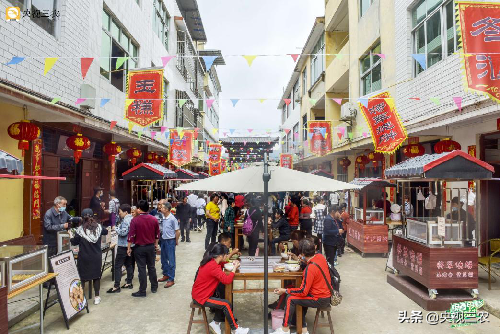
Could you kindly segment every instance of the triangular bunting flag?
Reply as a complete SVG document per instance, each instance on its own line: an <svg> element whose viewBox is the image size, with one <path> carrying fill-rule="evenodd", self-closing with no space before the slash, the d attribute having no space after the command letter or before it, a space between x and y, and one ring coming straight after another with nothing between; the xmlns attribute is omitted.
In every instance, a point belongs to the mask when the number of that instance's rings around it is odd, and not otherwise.
<svg viewBox="0 0 500 334"><path fill-rule="evenodd" d="M50 103L50 104L54 104L61 100L62 99L57 97L53 99L52 100Z"/></svg>
<svg viewBox="0 0 500 334"><path fill-rule="evenodd" d="M287 134L292 130L289 129L284 129L285 133Z"/></svg>
<svg viewBox="0 0 500 334"><path fill-rule="evenodd" d="M346 128L344 127L338 127L338 131L344 135L346 130Z"/></svg>
<svg viewBox="0 0 500 334"><path fill-rule="evenodd" d="M187 101L187 99L179 99L178 102L180 108L184 107L183 106Z"/></svg>
<svg viewBox="0 0 500 334"><path fill-rule="evenodd" d="M163 66L164 68L169 62L169 61L175 57L177 56L165 56L161 57L161 58Z"/></svg>
<svg viewBox="0 0 500 334"><path fill-rule="evenodd" d="M94 59L95 58L87 58L83 57L82 59L81 57L81 70L82 78L85 79L87 73Z"/></svg>
<svg viewBox="0 0 500 334"><path fill-rule="evenodd" d="M128 123L128 128L129 134L130 134L134 126L135 125L131 122Z"/></svg>
<svg viewBox="0 0 500 334"><path fill-rule="evenodd" d="M243 57L247 62L249 66L250 67L251 67L253 62L257 57L257 55L243 55Z"/></svg>
<svg viewBox="0 0 500 334"><path fill-rule="evenodd" d="M249 133L252 133L253 129L247 129Z"/></svg>
<svg viewBox="0 0 500 334"><path fill-rule="evenodd" d="M86 100L86 98L78 98L75 103L75 105L79 105L80 104Z"/></svg>
<svg viewBox="0 0 500 334"><path fill-rule="evenodd" d="M231 99L231 101L234 108L239 101L239 99Z"/></svg>
<svg viewBox="0 0 500 334"><path fill-rule="evenodd" d="M351 139L353 139L353 134L354 133L350 132L348 134L349 139L353 140Z"/></svg>
<svg viewBox="0 0 500 334"><path fill-rule="evenodd" d="M165 131L169 130L167 129L169 128L165 126L161 126L161 135L163 135Z"/></svg>
<svg viewBox="0 0 500 334"><path fill-rule="evenodd" d="M115 69L119 69L124 63L128 58L129 57L118 57L116 60L116 64Z"/></svg>
<svg viewBox="0 0 500 334"><path fill-rule="evenodd" d="M111 121L110 126L110 130L111 130L116 126L117 122L118 121Z"/></svg>
<svg viewBox="0 0 500 334"><path fill-rule="evenodd" d="M150 131L151 137L151 139L155 139L156 135L157 132L155 131Z"/></svg>
<svg viewBox="0 0 500 334"><path fill-rule="evenodd" d="M211 109L210 108L214 102L216 100L212 99L208 99L206 100L207 108L207 109Z"/></svg>
<svg viewBox="0 0 500 334"><path fill-rule="evenodd" d="M107 98L102 98L100 103L100 107L104 107L104 105L105 105L111 100Z"/></svg>
<svg viewBox="0 0 500 334"><path fill-rule="evenodd" d="M317 99L314 99L310 98L309 100L311 105L314 106L316 105L317 101Z"/></svg>
<svg viewBox="0 0 500 334"><path fill-rule="evenodd" d="M243 142L244 144L245 147L247 143L246 141Z"/></svg>
<svg viewBox="0 0 500 334"><path fill-rule="evenodd" d="M294 62L296 62L298 58L300 55L301 54L290 54L290 55L292 58Z"/></svg>
<svg viewBox="0 0 500 334"><path fill-rule="evenodd" d="M420 98L416 97L412 97L409 99L413 100L420 101Z"/></svg>
<svg viewBox="0 0 500 334"><path fill-rule="evenodd" d="M314 134L312 133L308 133L309 140L310 139L312 139Z"/></svg>
<svg viewBox="0 0 500 334"><path fill-rule="evenodd" d="M386 55L381 53L377 54L375 54L381 58L386 59Z"/></svg>
<svg viewBox="0 0 500 334"><path fill-rule="evenodd" d="M262 103L267 100L265 99L259 99L259 102Z"/></svg>
<svg viewBox="0 0 500 334"><path fill-rule="evenodd" d="M283 100L287 106L291 103L291 99L283 99Z"/></svg>
<svg viewBox="0 0 500 334"><path fill-rule="evenodd" d="M219 56L202 56L201 58L203 59L206 67L206 70L209 71L212 66L214 62L218 57Z"/></svg>
<svg viewBox="0 0 500 334"><path fill-rule="evenodd" d="M431 101L438 106L442 104L441 103L440 98L436 97L431 97L430 100Z"/></svg>
<svg viewBox="0 0 500 334"><path fill-rule="evenodd" d="M340 98L333 98L332 100L338 104L341 105L342 103L342 99Z"/></svg>
<svg viewBox="0 0 500 334"><path fill-rule="evenodd" d="M229 129L231 136L235 131L235 129Z"/></svg>
<svg viewBox="0 0 500 334"><path fill-rule="evenodd" d="M7 63L5 64L8 65L16 65L20 63L26 58L22 57L19 57L15 56Z"/></svg>
<svg viewBox="0 0 500 334"><path fill-rule="evenodd" d="M138 130L138 138L141 139L143 131L144 130L140 130L139 132Z"/></svg>
<svg viewBox="0 0 500 334"><path fill-rule="evenodd" d="M412 57L419 63L423 70L425 70L427 69L426 60L426 54L412 54Z"/></svg>
<svg viewBox="0 0 500 334"><path fill-rule="evenodd" d="M368 108L368 98L359 98L358 101L360 103L366 108Z"/></svg>
<svg viewBox="0 0 500 334"><path fill-rule="evenodd" d="M57 57L53 58L55 57L51 58L45 58L44 71L44 75L46 75L54 65L57 61L58 59Z"/></svg>
<svg viewBox="0 0 500 334"><path fill-rule="evenodd" d="M341 140L343 136L344 135L340 132L337 133L337 134L339 138L339 140Z"/></svg>
<svg viewBox="0 0 500 334"><path fill-rule="evenodd" d="M453 100L457 106L457 107L460 113L462 110L462 97L453 97Z"/></svg>
<svg viewBox="0 0 500 334"><path fill-rule="evenodd" d="M218 132L218 128L213 128L212 130L213 134L216 134Z"/></svg>
<svg viewBox="0 0 500 334"><path fill-rule="evenodd" d="M366 138L368 137L368 133L367 132L363 132L363 137Z"/></svg>

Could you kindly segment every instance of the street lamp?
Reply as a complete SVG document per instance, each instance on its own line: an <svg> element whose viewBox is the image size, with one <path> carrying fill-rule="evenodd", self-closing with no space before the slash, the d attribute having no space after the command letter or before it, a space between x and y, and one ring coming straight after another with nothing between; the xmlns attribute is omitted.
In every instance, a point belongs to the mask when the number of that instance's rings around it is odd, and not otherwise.
<svg viewBox="0 0 500 334"><path fill-rule="evenodd" d="M268 304L268 230L267 226L268 222L268 184L271 178L271 175L269 171L268 153L264 153L264 171L263 175L264 187L264 334L268 334L268 310L267 312Z"/></svg>

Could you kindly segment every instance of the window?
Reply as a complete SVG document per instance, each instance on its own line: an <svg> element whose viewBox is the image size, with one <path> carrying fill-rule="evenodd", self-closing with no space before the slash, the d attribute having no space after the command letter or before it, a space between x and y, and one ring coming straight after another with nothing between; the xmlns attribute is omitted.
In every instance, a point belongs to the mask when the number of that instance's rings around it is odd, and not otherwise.
<svg viewBox="0 0 500 334"><path fill-rule="evenodd" d="M287 107L285 103L283 104L282 113L282 124L286 121L287 117L287 111L286 113Z"/></svg>
<svg viewBox="0 0 500 334"><path fill-rule="evenodd" d="M287 115L287 119L290 115L290 104L286 105ZM290 94L288 97L288 99L292 99L292 95Z"/></svg>
<svg viewBox="0 0 500 334"><path fill-rule="evenodd" d="M306 66L303 71L302 74L302 95L305 96L307 91L307 66Z"/></svg>
<svg viewBox="0 0 500 334"><path fill-rule="evenodd" d="M381 58L377 55L381 53L381 45L379 44L372 48L369 53L360 60L361 81L362 95L365 95L381 89L382 88L381 75Z"/></svg>
<svg viewBox="0 0 500 334"><path fill-rule="evenodd" d="M325 49L324 34L323 34L315 46L312 52L311 65L311 85L313 86L318 80L324 70L325 57L324 56Z"/></svg>
<svg viewBox="0 0 500 334"><path fill-rule="evenodd" d="M287 138L286 136L287 135L283 136L282 141L283 142L282 145L282 151L283 153L287 153Z"/></svg>
<svg viewBox="0 0 500 334"><path fill-rule="evenodd" d="M298 100L300 96L299 95L299 82L298 78L293 87L293 100L292 98L293 109L295 109L297 104L296 100Z"/></svg>
<svg viewBox="0 0 500 334"><path fill-rule="evenodd" d="M164 45L166 50L168 50L168 43L169 41L168 37L169 33L170 17L169 13L167 11L163 1L158 0L154 0L153 28L153 30L160 39Z"/></svg>
<svg viewBox="0 0 500 334"><path fill-rule="evenodd" d="M308 136L307 135L308 131L307 126L308 128L307 121L307 115L308 114L304 115L302 119L303 133L302 139L303 141L307 140Z"/></svg>
<svg viewBox="0 0 500 334"><path fill-rule="evenodd" d="M292 140L294 144L294 148L295 147L299 146L296 144L299 140L299 123L298 123L294 125L293 130L293 138Z"/></svg>
<svg viewBox="0 0 500 334"><path fill-rule="evenodd" d="M291 143L291 132L289 132L286 137L287 137L286 142L287 150L288 154L291 150L290 151Z"/></svg>
<svg viewBox="0 0 500 334"><path fill-rule="evenodd" d="M360 17L364 16L365 12L366 13L373 2L373 0L359 0L359 2L360 10L359 8Z"/></svg>
<svg viewBox="0 0 500 334"><path fill-rule="evenodd" d="M23 11L29 10L28 16L30 16L32 21L38 25L43 29L50 34L54 36L55 34L55 30L56 20L59 16L57 4L57 0L7 0L12 6L19 7ZM22 12L21 16L25 15Z"/></svg>
<svg viewBox="0 0 500 334"><path fill-rule="evenodd" d="M340 181L344 182L348 182L348 171L341 166L340 163L340 161L344 158L337 158L337 180Z"/></svg>
<svg viewBox="0 0 500 334"><path fill-rule="evenodd" d="M412 9L412 19L413 53L426 55L425 60L427 69L446 57L458 50L458 32L455 24L454 1L438 0L420 0L416 6ZM414 60L414 73L416 75L424 71L422 67L418 62Z"/></svg>

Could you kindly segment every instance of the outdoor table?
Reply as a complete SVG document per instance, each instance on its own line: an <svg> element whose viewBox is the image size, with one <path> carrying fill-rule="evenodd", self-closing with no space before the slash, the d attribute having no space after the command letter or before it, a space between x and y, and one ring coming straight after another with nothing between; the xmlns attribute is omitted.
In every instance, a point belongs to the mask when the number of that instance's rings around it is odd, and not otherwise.
<svg viewBox="0 0 500 334"><path fill-rule="evenodd" d="M47 275L35 281L30 284L13 291L7 295L7 299L11 299L22 293L34 288L39 287L39 294L40 316L40 323L28 326L18 330L15 332L22 330L34 327L39 324L40 333L43 334L44 313L43 310L43 283L49 281L58 275L54 273L48 273Z"/></svg>
<svg viewBox="0 0 500 334"><path fill-rule="evenodd" d="M235 248L242 250L241 249L239 243L239 239L240 235L242 237L244 236L242 231L243 227L243 223L239 223L241 224L235 224L234 227L234 232ZM271 225L268 225L268 232L269 240L272 240L272 229Z"/></svg>
<svg viewBox="0 0 500 334"><path fill-rule="evenodd" d="M234 311L233 298L233 294L250 293L263 292L263 289L253 289L247 288L247 281L264 281L264 273L240 273L238 270L235 274L233 282L225 286L225 298L232 305ZM295 272L268 273L268 279L270 280L281 281L282 288L284 285L284 281L295 281L295 286L298 287L302 284L302 271ZM297 328L297 333L302 334L302 307L298 305L296 306ZM244 281L244 286L242 290L234 290L233 285L234 281ZM226 318L225 325L225 333L231 333L231 329L229 323ZM269 292L273 292L275 289L269 289Z"/></svg>

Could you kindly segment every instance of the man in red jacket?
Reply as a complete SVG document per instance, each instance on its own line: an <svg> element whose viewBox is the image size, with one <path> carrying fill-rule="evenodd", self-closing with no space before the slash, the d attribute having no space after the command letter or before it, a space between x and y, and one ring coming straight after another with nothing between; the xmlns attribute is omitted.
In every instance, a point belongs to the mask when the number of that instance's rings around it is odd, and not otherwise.
<svg viewBox="0 0 500 334"><path fill-rule="evenodd" d="M297 288L280 289L276 289L275 293L279 295L287 294L285 309L285 314L283 322L283 327L276 330L273 334L286 334L290 333L289 325L291 320L295 315L295 310L297 304L303 307L302 321L303 327L302 333L307 333L307 326L305 322L305 317L308 307L319 308L325 308L330 305L331 289L331 280L329 272L329 268L325 257L321 254L316 254L313 239L302 239L299 244L300 253L307 265L303 273L303 280L301 286ZM325 275L323 277L322 270Z"/></svg>

